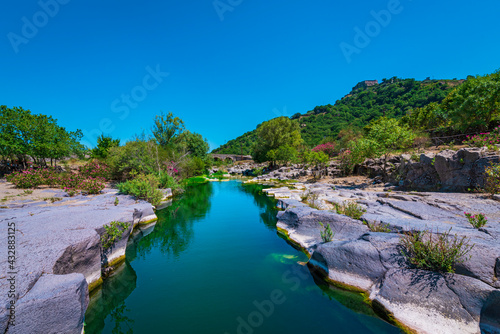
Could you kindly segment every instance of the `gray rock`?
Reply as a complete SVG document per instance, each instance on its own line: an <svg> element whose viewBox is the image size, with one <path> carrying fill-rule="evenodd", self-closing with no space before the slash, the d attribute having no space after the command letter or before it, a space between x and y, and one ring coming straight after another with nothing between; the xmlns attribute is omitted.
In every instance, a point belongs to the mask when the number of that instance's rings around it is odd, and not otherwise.
<svg viewBox="0 0 500 334"><path fill-rule="evenodd" d="M384 280L373 289L370 295L376 309L384 309L388 311L399 321L420 333L479 333L478 310L478 305L482 305L493 289L487 285L468 277L455 278L455 282L462 279L461 284L454 285L450 289L448 281L454 278L446 279L440 274L421 270L399 269L390 269L386 274ZM462 305L461 298L465 301L466 305Z"/></svg>
<svg viewBox="0 0 500 334"><path fill-rule="evenodd" d="M82 334L85 311L89 301L87 284L85 278L82 274L70 274L68 275L44 275L39 279L31 290L22 298L16 303L16 322L15 326L9 326L7 334L45 333Z"/></svg>

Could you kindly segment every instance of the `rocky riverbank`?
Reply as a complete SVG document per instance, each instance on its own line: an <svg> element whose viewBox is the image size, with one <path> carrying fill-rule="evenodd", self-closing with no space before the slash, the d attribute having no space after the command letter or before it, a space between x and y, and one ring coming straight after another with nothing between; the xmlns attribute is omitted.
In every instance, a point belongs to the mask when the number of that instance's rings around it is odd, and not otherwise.
<svg viewBox="0 0 500 334"><path fill-rule="evenodd" d="M373 183L387 183L405 190L462 192L479 188L483 188L485 183L484 174L486 167L492 163L500 163L500 157L498 151L491 151L484 148L462 148L456 151L447 149L439 152L428 152L420 154L403 154L389 157L386 162L383 158L365 160L362 164L354 166L353 174L371 178ZM343 176L340 164L336 161L332 161L324 168L305 168L299 164L295 164L267 171L256 178L261 181L274 180L298 180L302 181L308 178L324 178L335 179ZM250 176L255 168L263 167L263 164L242 163L229 168L228 173Z"/></svg>
<svg viewBox="0 0 500 334"><path fill-rule="evenodd" d="M154 224L156 216L150 204L125 195L118 195L116 190L106 189L104 194L96 196L85 196L65 197L59 190L35 190L46 198L37 200L32 198L5 202L0 210L1 240L2 248L6 251L10 240L15 240L15 261L9 264L7 256L0 258L0 267L3 273L16 272L0 278L0 293L3 297L0 307L0 332L9 334L40 333L82 333L84 317L89 300L89 291L101 283L104 275L116 264L124 259L127 242L132 232ZM103 248L101 237L106 231L105 226L114 221L126 223L127 227L111 248ZM15 238L8 238L8 226L15 227ZM10 314L15 315L14 327L9 322Z"/></svg>
<svg viewBox="0 0 500 334"><path fill-rule="evenodd" d="M428 333L500 333L500 232L500 202L478 194L448 193L384 192L355 190L338 188L325 184L305 184L295 183L290 186L265 190L271 196L275 196L284 210L278 213L278 231L310 255L309 265L311 269L321 273L325 279L338 286L366 293L375 311L387 320L409 332ZM444 274L416 269L407 263L401 252L401 231L431 231L435 233L448 232L453 234L467 237L474 246L467 261L457 265L455 274ZM355 201L366 210L359 221L334 212L332 204ZM464 216L464 211L486 214L489 223L479 230L472 227ZM322 242L320 222L330 225L334 235L332 242ZM372 232L366 223L382 224L386 232ZM301 201L309 201L309 206Z"/></svg>

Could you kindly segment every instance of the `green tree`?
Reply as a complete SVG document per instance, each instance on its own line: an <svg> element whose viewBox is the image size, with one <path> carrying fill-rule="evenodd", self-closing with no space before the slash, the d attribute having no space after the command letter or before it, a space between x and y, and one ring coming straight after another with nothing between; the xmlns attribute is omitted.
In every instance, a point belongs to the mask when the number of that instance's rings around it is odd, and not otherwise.
<svg viewBox="0 0 500 334"><path fill-rule="evenodd" d="M154 137L159 145L163 147L172 147L178 143L179 136L183 133L185 129L184 122L178 117L174 117L173 113L169 112L166 116L163 112L155 117L154 124L152 131Z"/></svg>
<svg viewBox="0 0 500 334"><path fill-rule="evenodd" d="M448 111L455 127L456 128L463 131L471 129L487 130L491 122L499 117L500 109L500 70L490 75L473 77L467 80L460 86L453 90L445 99L442 104L444 108Z"/></svg>
<svg viewBox="0 0 500 334"><path fill-rule="evenodd" d="M288 165L288 163L292 162L292 163L296 161L297 159L298 152L296 148L288 145L283 145L276 148L278 149L271 150L267 152L267 157L269 161L275 161L282 165Z"/></svg>
<svg viewBox="0 0 500 334"><path fill-rule="evenodd" d="M104 136L104 134L100 134L102 135L97 139L97 144L96 148L92 149L91 153L93 158L105 158L108 156L110 148L114 147L118 147L120 144L120 140L118 139L114 139L113 140L111 136Z"/></svg>
<svg viewBox="0 0 500 334"><path fill-rule="evenodd" d="M257 142L254 148L252 155L255 161L260 162L266 161L269 159L267 155L268 151L276 150L281 146L285 147L298 148L302 143L299 124L291 120L287 117L279 117L263 123L257 128ZM276 160L270 160L273 162Z"/></svg>
<svg viewBox="0 0 500 334"><path fill-rule="evenodd" d="M180 136L179 140L185 150L192 156L199 157L197 158L205 159L209 150L209 145L207 141L203 138L201 134L195 133L189 132L191 131L185 130Z"/></svg>

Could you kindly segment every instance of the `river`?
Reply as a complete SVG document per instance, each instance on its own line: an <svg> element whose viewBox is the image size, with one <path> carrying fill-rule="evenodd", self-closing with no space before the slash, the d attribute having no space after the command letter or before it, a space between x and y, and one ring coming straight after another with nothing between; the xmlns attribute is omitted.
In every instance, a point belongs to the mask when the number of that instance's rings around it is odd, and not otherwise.
<svg viewBox="0 0 500 334"><path fill-rule="evenodd" d="M273 333L400 333L400 330L376 317L372 310L364 303L362 295L332 288L313 276L305 265L307 256L294 248L276 233L276 203L261 192L262 186L243 184L237 181L211 183L190 187L181 198L173 202L172 206L157 212L159 219L153 231L129 246L126 254L127 260L92 295L86 315L85 334L110 333L114 334L165 333L248 334Z"/></svg>

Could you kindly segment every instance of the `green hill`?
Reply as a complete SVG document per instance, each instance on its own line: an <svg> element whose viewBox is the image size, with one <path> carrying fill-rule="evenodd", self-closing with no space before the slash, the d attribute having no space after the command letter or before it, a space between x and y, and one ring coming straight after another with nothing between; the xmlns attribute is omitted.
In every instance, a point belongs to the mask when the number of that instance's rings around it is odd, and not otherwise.
<svg viewBox="0 0 500 334"><path fill-rule="evenodd" d="M304 114L295 114L291 118L300 124L302 137L307 145L312 147L317 145L324 137L335 137L341 129L350 126L362 128L372 120L383 116L399 118L414 108L420 108L432 102L441 102L448 94L451 89L461 84L464 80L430 80L418 81L414 79L401 79L394 77L390 79L383 79L380 84L376 81L364 81L357 84L350 93L333 105L318 106ZM227 154L251 154L252 146L256 139L256 131L254 130L237 137L216 149L212 153Z"/></svg>

